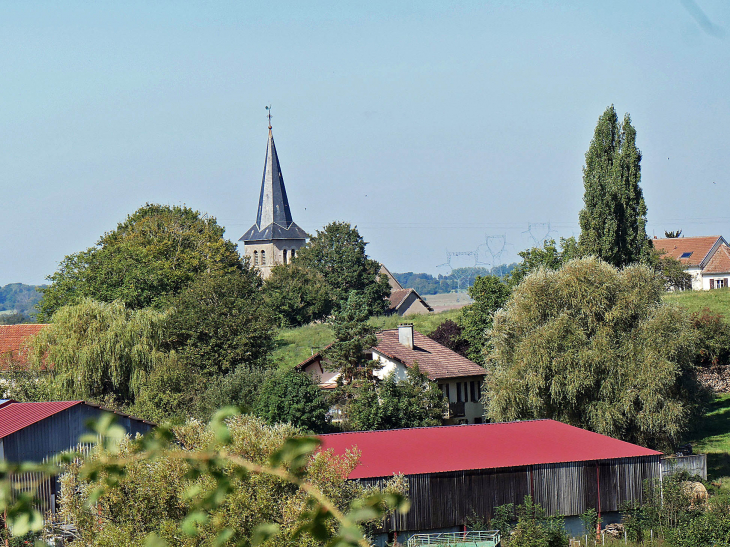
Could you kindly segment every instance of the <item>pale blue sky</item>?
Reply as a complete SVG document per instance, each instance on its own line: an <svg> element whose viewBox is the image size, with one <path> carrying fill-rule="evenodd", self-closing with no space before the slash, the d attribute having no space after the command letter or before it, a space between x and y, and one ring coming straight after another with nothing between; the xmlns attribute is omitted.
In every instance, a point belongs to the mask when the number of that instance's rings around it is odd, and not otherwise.
<svg viewBox="0 0 730 547"><path fill-rule="evenodd" d="M644 157L642 185L648 206L650 234L681 228L686 235L730 235L730 138L730 4L723 0L632 2L342 2L93 2L87 1L41 2L0 2L0 182L3 215L0 220L0 285L12 282L41 283L65 255L85 249L145 202L185 204L216 217L234 242L254 222L266 143L265 105L272 102L274 134L295 222L311 233L334 219L356 223L367 241L369 254L395 271L445 272L446 251L473 251L489 236L506 235L508 245L501 261L510 262L529 244L528 224L551 223L554 237L577 234L582 197L581 167L597 118L609 104L631 114ZM493 252L502 244L492 239Z"/></svg>

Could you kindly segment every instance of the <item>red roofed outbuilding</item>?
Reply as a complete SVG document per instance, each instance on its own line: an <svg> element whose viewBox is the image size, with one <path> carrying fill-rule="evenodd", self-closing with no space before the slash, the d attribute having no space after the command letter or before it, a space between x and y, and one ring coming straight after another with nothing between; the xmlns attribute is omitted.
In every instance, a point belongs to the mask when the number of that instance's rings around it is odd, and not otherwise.
<svg viewBox="0 0 730 547"><path fill-rule="evenodd" d="M645 479L660 479L662 453L551 420L535 420L518 422L321 435L322 448L341 455L347 450L358 449L361 461L348 477L369 486L378 486L396 474L404 474L412 504L410 511L404 515L397 514L388 519L380 530L379 544L396 536L402 540L410 534L429 531L462 531L468 520L476 518L486 521L494 516L495 507L511 503L520 504L528 494L551 515L565 515L567 527L579 527L579 515L592 508L602 515L604 523L618 521L620 505L626 501L641 501Z"/></svg>
<svg viewBox="0 0 730 547"><path fill-rule="evenodd" d="M12 364L22 366L27 365L27 345L31 338L37 334L48 325L44 324L19 324L15 325L0 325L0 369L6 369Z"/></svg>

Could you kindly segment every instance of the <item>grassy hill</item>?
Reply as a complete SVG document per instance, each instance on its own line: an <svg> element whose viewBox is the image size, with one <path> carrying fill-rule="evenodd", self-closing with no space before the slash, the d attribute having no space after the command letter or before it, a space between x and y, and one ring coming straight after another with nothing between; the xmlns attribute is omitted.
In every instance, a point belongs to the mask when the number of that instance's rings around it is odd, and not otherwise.
<svg viewBox="0 0 730 547"><path fill-rule="evenodd" d="M326 324L313 324L297 328L281 330L276 342L276 349L273 354L273 362L280 368L288 368L293 367L332 342L334 338L331 328ZM460 310L451 310L440 313L410 316L406 318L397 316L371 318L370 322L379 330L395 328L402 322L410 322L414 324L414 329L423 334L428 334L434 330L444 321L448 319L454 320L460 315Z"/></svg>
<svg viewBox="0 0 730 547"><path fill-rule="evenodd" d="M721 314L728 320L730 320L730 288L724 288L707 291L686 291L665 293L664 301L674 303L684 306L692 312L700 311L704 308L708 308L714 312Z"/></svg>

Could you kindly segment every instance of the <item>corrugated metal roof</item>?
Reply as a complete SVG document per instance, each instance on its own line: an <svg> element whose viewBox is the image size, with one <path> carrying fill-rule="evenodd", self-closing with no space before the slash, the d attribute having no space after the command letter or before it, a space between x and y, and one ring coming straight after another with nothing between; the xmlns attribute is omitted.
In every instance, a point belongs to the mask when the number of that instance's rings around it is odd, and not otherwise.
<svg viewBox="0 0 730 547"><path fill-rule="evenodd" d="M518 422L405 429L384 431L341 433L320 436L323 450L332 449L335 454L344 454L345 450L355 447L361 452L360 463L350 475L351 479L386 477L396 474L421 474L509 467L577 461L589 461L642 456L661 455L659 452L552 420L534 420Z"/></svg>
<svg viewBox="0 0 730 547"><path fill-rule="evenodd" d="M22 429L76 405L83 403L83 401L65 401L61 402L45 402L13 403L0 407L0 438L3 438Z"/></svg>

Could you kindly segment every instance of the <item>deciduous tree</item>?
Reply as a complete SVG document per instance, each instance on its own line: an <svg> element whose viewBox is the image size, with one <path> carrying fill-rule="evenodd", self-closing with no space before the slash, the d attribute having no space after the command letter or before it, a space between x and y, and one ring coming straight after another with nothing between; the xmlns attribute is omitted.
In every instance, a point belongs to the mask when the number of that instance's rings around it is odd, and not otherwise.
<svg viewBox="0 0 730 547"><path fill-rule="evenodd" d="M167 298L178 293L202 273L231 272L241 268L241 261L234 244L223 238L224 228L218 225L215 218L206 216L187 207L147 204L131 215L114 230L103 235L94 247L64 258L56 272L47 278L52 283L41 290L43 297L39 305L39 320L47 321L62 306L79 302L83 297L109 303L119 299L130 309L158 306Z"/></svg>
<svg viewBox="0 0 730 547"><path fill-rule="evenodd" d="M645 446L669 448L679 441L702 410L705 393L697 381L693 364L696 335L688 314L680 308L662 303L663 282L649 267L636 265L619 270L595 257L571 261L558 271L540 270L530 275L515 290L506 306L495 315L489 338L494 347L487 359L488 374L485 389L488 417L496 422L530 418L550 418Z"/></svg>
<svg viewBox="0 0 730 547"><path fill-rule="evenodd" d="M474 302L462 309L462 337L468 341L469 347L467 357L473 361L482 364L485 358L484 351L489 346L485 334L491 326L494 313L504 305L510 294L510 289L498 276L478 276L468 291Z"/></svg>
<svg viewBox="0 0 730 547"><path fill-rule="evenodd" d="M363 295L365 308L370 315L382 314L386 309L386 298L390 293L390 288L386 277L378 275L380 264L366 255L365 251L366 243L356 228L345 222L333 222L324 227L322 231L318 231L297 254L294 263L317 272L322 275L335 306L344 304L352 291Z"/></svg>
<svg viewBox="0 0 730 547"><path fill-rule="evenodd" d="M326 319L330 314L335 304L333 297L325 282L323 277L319 272L293 264L275 266L272 270L269 278L264 282L264 293L266 302L281 328L297 327L316 321Z"/></svg>
<svg viewBox="0 0 730 547"><path fill-rule="evenodd" d="M636 131L631 124L630 116L626 114L620 125L614 106L610 106L599 119L589 148L585 157L585 165L583 169L584 193L584 206L579 215L581 231L579 242L582 254L596 256L618 267L646 260L650 249L650 244L645 231L647 210L640 185L641 173L640 169L641 153L636 145Z"/></svg>
<svg viewBox="0 0 730 547"><path fill-rule="evenodd" d="M318 433L324 432L326 425L326 415L330 406L321 390L307 373L292 370L282 373L276 374L266 381L260 390L254 411L269 424L288 423L303 430Z"/></svg>

